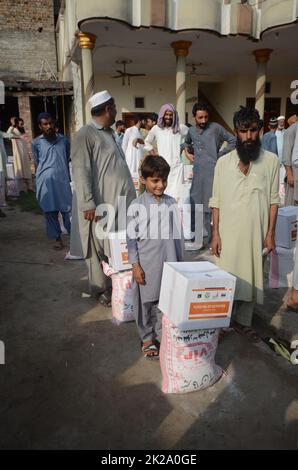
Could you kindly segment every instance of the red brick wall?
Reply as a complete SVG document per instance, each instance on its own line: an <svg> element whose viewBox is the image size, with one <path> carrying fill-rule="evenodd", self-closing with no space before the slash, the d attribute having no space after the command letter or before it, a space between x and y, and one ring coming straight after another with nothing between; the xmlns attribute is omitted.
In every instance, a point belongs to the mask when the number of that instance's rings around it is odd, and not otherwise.
<svg viewBox="0 0 298 470"><path fill-rule="evenodd" d="M56 60L53 1L49 0L0 0L0 75L5 76L12 76L37 78L41 65L41 60L46 58L55 73L57 69Z"/></svg>
<svg viewBox="0 0 298 470"><path fill-rule="evenodd" d="M42 27L44 31L52 32L54 28L54 19L53 0L1 0L0 5L0 26L1 30L16 29L24 31L32 31L36 30L40 27Z"/></svg>

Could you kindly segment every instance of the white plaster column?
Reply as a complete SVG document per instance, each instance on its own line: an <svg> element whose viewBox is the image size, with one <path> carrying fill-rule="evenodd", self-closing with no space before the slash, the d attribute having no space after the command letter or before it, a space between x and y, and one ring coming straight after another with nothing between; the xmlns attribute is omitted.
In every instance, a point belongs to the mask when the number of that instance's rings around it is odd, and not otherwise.
<svg viewBox="0 0 298 470"><path fill-rule="evenodd" d="M90 107L88 103L89 98L93 95L94 91L94 78L93 61L92 52L95 46L97 36L90 33L86 33L80 32L76 34L76 35L79 40L79 45L81 49L82 53L83 94L84 120L84 124L90 120Z"/></svg>
<svg viewBox="0 0 298 470"><path fill-rule="evenodd" d="M257 64L256 90L255 107L259 112L261 118L264 119L265 99L265 94L266 72L266 68L268 60L269 60L272 49L261 49L253 51Z"/></svg>
<svg viewBox="0 0 298 470"><path fill-rule="evenodd" d="M170 44L174 51L176 58L176 108L178 112L179 118L181 123L185 123L186 97L186 58L188 54L190 45L193 43L190 41L177 41Z"/></svg>

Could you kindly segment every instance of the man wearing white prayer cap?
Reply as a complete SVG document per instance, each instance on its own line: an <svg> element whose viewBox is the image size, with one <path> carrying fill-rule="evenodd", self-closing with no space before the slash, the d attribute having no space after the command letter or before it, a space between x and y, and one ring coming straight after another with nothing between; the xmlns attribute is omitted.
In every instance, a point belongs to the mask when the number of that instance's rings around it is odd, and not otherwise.
<svg viewBox="0 0 298 470"><path fill-rule="evenodd" d="M121 148L116 143L113 131L110 126L114 124L117 112L114 100L108 91L104 90L93 95L89 100L92 120L78 131L73 141L71 154L73 177L78 204L78 214L79 231L83 254L87 264L90 293L99 297L99 302L103 305L109 307L111 303L111 285L110 278L106 277L101 266L101 261L107 261L110 256L109 244L107 239L100 239L95 236L96 208L102 204L110 205L115 210L115 229L117 230L118 217L124 214L118 214L118 196L125 196L127 207L136 196L133 182Z"/></svg>
<svg viewBox="0 0 298 470"><path fill-rule="evenodd" d="M92 113L92 109L112 101L114 102L113 98L107 90L105 90L95 94L89 99L89 103L91 108L91 115Z"/></svg>
<svg viewBox="0 0 298 470"><path fill-rule="evenodd" d="M283 144L283 140L285 129L285 116L282 116L282 115L277 118L277 126L276 135L278 152L278 156L281 162L282 156Z"/></svg>

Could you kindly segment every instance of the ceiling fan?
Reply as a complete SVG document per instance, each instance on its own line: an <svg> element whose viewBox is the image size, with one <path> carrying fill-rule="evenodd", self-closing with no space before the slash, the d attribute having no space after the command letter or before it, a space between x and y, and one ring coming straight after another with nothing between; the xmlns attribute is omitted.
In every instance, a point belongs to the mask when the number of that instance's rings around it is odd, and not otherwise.
<svg viewBox="0 0 298 470"><path fill-rule="evenodd" d="M146 76L146 74L142 73L138 74L140 73L134 74L136 73L128 73L126 70L126 65L132 63L132 61L130 60L117 60L116 63L118 64L122 64L123 66L123 71L119 70L117 70L115 71L119 74L110 78L122 78L122 84L124 87L127 77L128 86L130 86L130 79L131 77L142 76Z"/></svg>

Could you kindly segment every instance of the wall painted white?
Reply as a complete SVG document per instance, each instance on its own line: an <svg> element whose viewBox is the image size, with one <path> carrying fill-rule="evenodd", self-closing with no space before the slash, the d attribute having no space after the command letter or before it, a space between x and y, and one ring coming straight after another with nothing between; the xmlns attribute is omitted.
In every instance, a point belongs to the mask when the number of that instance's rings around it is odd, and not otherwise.
<svg viewBox="0 0 298 470"><path fill-rule="evenodd" d="M128 85L122 86L121 79L113 79L107 75L95 75L95 92L106 89L115 97L118 112L117 119L121 119L123 112L158 112L161 105L168 102L175 104L175 76L171 76L167 77L163 76L158 77L154 76L138 77L132 78L130 88ZM226 77L224 82L218 83L199 83L196 77L187 77L186 90L186 110L189 122L193 123L191 110L193 105L197 98L197 90L199 86L204 94L226 122L231 128L233 125L233 115L240 105L245 105L247 97L255 97L255 76L240 76ZM281 113L285 115L286 103L286 99L291 93L290 87L293 77L272 77L268 76L267 80L271 82L271 93L266 95L266 97L282 97ZM145 96L145 109L139 109L134 107L134 96Z"/></svg>

